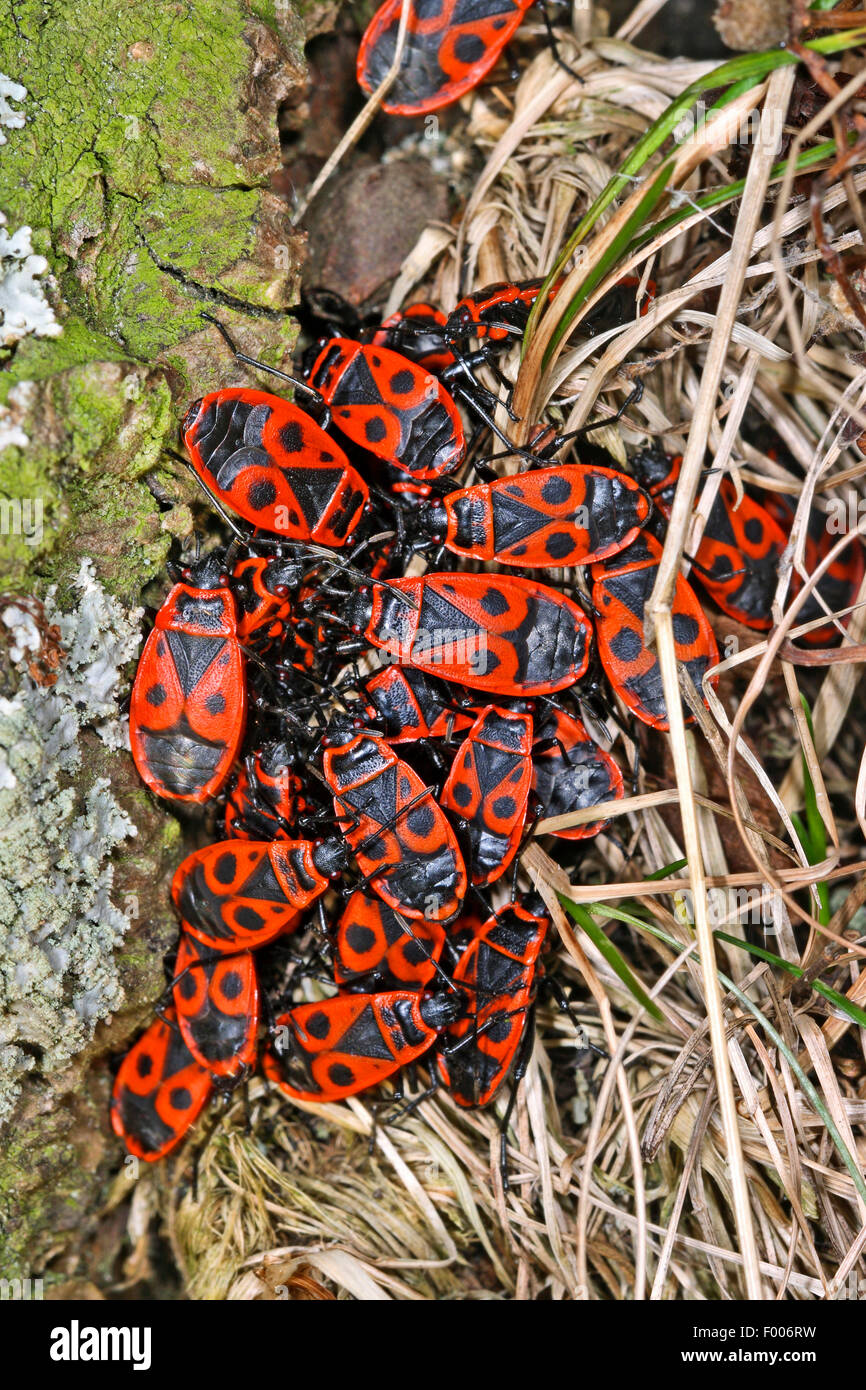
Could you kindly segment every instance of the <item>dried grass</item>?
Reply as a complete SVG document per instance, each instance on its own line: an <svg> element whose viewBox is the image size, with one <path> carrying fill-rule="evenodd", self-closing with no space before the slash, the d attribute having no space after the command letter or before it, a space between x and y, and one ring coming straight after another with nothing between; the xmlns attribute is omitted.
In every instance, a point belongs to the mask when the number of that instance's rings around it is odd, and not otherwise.
<svg viewBox="0 0 866 1390"><path fill-rule="evenodd" d="M777 629L765 640L738 628L692 730L675 717L670 735L647 740L655 773L636 796L609 808L631 858L605 835L591 844L572 883L543 822L523 866L550 906L559 935L558 980L577 994L576 1012L587 1037L610 1056L579 1052L570 1019L543 1005L530 1070L520 1090L508 1147L512 1187L503 1193L497 1166L499 1103L486 1113L463 1113L440 1093L399 1126L376 1130L369 1098L335 1106L292 1106L255 1082L249 1127L236 1097L201 1150L195 1194L188 1184L190 1153L141 1179L136 1212L160 1211L192 1298L601 1299L832 1298L866 1273L866 1030L811 988L814 979L865 1002L863 836L866 831L866 720L858 694L861 665L848 657L815 673L779 655L798 624L785 570L778 587ZM596 227L524 356L505 360L527 428L544 409L573 429L617 402L644 365L644 395L631 420L596 437L619 458L649 434L686 455L652 613L670 709L680 709L669 605L672 582L695 548L718 478L693 512L700 471L709 459L741 480L800 496L789 560L807 578L801 545L812 501L862 489L866 466L850 443L849 416L860 418L866 396L862 328L832 307L794 172L768 186L776 141L759 138L735 218L699 210L695 196L727 179L722 156L739 119L760 103L764 132L788 106L793 68L744 94L714 131L699 131L682 147L671 176L667 207L690 206L688 220L656 237L605 279L587 307L626 269L658 278L662 291L644 319L588 341L569 338L544 366L541 358L571 293L601 256L648 183L644 175ZM514 90L476 93L449 144L481 164L459 227L429 227L403 268L387 311L421 291L449 308L468 285L547 273L568 232L670 100L711 65L663 61L630 45L659 0L643 0L617 39L598 39L568 54L586 80L581 86L539 50ZM640 1003L596 946L563 911L556 892L589 904L657 1009ZM811 865L789 815L802 808L804 759L826 830L827 854ZM858 245L860 213L849 201L866 183L863 173L826 191L835 246ZM745 412L768 419L807 474L802 483L742 437ZM773 905L775 930L769 939L743 919L742 890ZM806 972L798 980L737 948L736 939L757 941ZM864 641L866 592L861 594L845 644ZM826 884L833 916L821 922L809 886ZM728 920L710 921L708 888L724 892ZM792 148L829 135L821 112ZM688 869L660 881L650 875L684 858ZM814 709L814 742L799 699L804 688ZM632 751L625 721L616 738L626 766ZM832 312L836 331L813 339ZM716 942L714 924L733 940Z"/></svg>

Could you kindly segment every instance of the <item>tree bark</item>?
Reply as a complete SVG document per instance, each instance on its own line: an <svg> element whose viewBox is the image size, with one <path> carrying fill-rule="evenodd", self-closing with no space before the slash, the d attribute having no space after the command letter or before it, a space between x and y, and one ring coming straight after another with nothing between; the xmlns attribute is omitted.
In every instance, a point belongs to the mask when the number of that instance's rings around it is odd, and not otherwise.
<svg viewBox="0 0 866 1390"><path fill-rule="evenodd" d="M35 620L44 648L24 655L0 639L0 710L7 714L6 745L0 716L0 822L6 842L0 938L8 968L0 980L0 1115L5 1084L8 1104L0 1145L0 1276L97 1281L105 1251L91 1237L112 1182L115 1200L123 1180L123 1152L108 1126L109 1060L145 1022L164 987L163 956L177 938L167 884L179 857L180 825L144 791L107 710L133 669L123 644L140 623L142 595L158 604L171 540L190 535L201 499L189 478L163 455L189 402L242 375L202 309L222 319L251 355L283 364L293 344L301 246L286 203L268 187L280 164L277 109L304 97L304 16L286 0L119 0L107 9L101 0L16 0L0 23L0 70L27 92L10 98L0 154L0 204L10 235L27 226L48 272L37 277L63 330L59 337L26 336L7 349L0 377L0 498L7 523L0 541L1 635L14 636L9 595L47 600L47 613L31 604L18 626ZM17 524L38 501L41 534ZM95 730L101 718L115 729L107 743Z"/></svg>

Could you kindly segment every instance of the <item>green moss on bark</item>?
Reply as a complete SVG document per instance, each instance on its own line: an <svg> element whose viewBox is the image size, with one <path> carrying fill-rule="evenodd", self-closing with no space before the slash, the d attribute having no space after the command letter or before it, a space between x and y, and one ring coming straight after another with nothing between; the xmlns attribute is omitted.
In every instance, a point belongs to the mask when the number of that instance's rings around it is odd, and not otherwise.
<svg viewBox="0 0 866 1390"><path fill-rule="evenodd" d="M190 399L242 376L216 332L201 321L202 309L219 314L253 355L284 364L296 333L287 311L297 300L300 248L286 204L268 191L279 164L277 106L300 93L304 25L287 0L185 0L119 0L108 9L98 0L18 0L0 16L0 70L26 86L23 129L9 129L0 167L0 207L12 231L30 225L34 249L49 261L48 294L64 330L60 339L20 341L0 371L0 424L24 432L29 443L0 449L0 506L12 517L39 503L42 525L37 537L6 526L0 542L0 591L42 595L55 582L61 607L67 602L83 555L92 557L100 582L129 607L139 603L144 587L162 575L172 537L190 533L195 485L165 460L164 449L177 444L177 423ZM0 1266L5 1277L50 1275L49 1254L66 1275L88 1273L83 1250L122 1154L107 1125L108 1053L125 1048L164 986L162 956L177 934L167 895L170 873L181 855L180 826L143 791L127 753L105 749L85 730L77 792L96 775L110 778L112 792L137 827L139 835L115 856L114 891L138 904L114 962L126 1002L70 1066L52 1075L30 1072L0 1160Z"/></svg>

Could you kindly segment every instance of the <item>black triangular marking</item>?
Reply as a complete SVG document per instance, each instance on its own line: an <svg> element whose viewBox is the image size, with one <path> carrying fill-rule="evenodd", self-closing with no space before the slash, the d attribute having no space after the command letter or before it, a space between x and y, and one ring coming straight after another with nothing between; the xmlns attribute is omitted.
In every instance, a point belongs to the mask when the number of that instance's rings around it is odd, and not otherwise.
<svg viewBox="0 0 866 1390"><path fill-rule="evenodd" d="M184 695L189 696L212 663L226 646L226 638L206 638L179 632L169 631L165 634Z"/></svg>
<svg viewBox="0 0 866 1390"><path fill-rule="evenodd" d="M492 492L494 548L498 552L540 531L551 523L551 518L522 502L506 495L500 489Z"/></svg>
<svg viewBox="0 0 866 1390"><path fill-rule="evenodd" d="M393 1061L393 1055L387 1047L382 1037L378 1021L372 1007L368 1004L340 1038L334 1050L356 1057L366 1057Z"/></svg>
<svg viewBox="0 0 866 1390"><path fill-rule="evenodd" d="M396 765L384 769L375 777L355 788L344 790L341 794L341 800L354 810L364 814L382 825L392 822L396 815Z"/></svg>
<svg viewBox="0 0 866 1390"><path fill-rule="evenodd" d="M322 517L341 479L343 470L339 468L294 467L285 470L293 493L306 521L311 529Z"/></svg>
<svg viewBox="0 0 866 1390"><path fill-rule="evenodd" d="M347 405L382 406L384 402L378 387L363 354L359 352L340 377L330 403L332 406Z"/></svg>
<svg viewBox="0 0 866 1390"><path fill-rule="evenodd" d="M422 602L417 625L419 629L431 634L451 634L440 638L442 642L454 641L454 634L462 634L467 639L472 636L475 625L468 615L433 588L432 584L426 584L423 589Z"/></svg>
<svg viewBox="0 0 866 1390"><path fill-rule="evenodd" d="M517 755L479 743L475 747L475 761L477 774L482 796L488 796L505 781L511 772L523 762L522 755Z"/></svg>

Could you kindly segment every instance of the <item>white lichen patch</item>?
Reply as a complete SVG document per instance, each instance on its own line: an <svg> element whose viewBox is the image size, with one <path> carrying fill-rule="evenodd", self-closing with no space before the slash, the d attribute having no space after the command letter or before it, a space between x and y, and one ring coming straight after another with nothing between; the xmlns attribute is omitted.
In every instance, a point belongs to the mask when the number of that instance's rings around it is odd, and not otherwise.
<svg viewBox="0 0 866 1390"><path fill-rule="evenodd" d="M113 871L111 856L116 847L135 834L137 829L116 801L107 780L95 777L89 787L71 786L69 775L81 773L81 736L86 729L96 729L111 747L123 741L123 726L116 713L122 666L138 651L141 610L127 611L95 580L92 562L84 559L76 583L81 597L73 612L58 611L53 592L46 599L46 619L59 627L66 656L54 687L39 687L25 674L14 697L0 699L0 919L0 1120L8 1116L26 1070L56 1075L87 1042L97 1021L109 1015L123 1000L114 957L129 920L112 901ZM17 664L25 671L38 630L26 608L10 605L3 616Z"/></svg>
<svg viewBox="0 0 866 1390"><path fill-rule="evenodd" d="M62 332L62 327L56 320L53 309L46 299L40 279L49 269L46 258L33 253L30 227L25 225L10 235L6 228L6 218L0 212L0 344L10 346L32 334L41 337L56 337Z"/></svg>
<svg viewBox="0 0 866 1390"><path fill-rule="evenodd" d="M0 145L7 143L2 128L19 129L25 125L25 114L15 109L11 103L22 103L27 96L27 88L0 72Z"/></svg>

